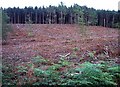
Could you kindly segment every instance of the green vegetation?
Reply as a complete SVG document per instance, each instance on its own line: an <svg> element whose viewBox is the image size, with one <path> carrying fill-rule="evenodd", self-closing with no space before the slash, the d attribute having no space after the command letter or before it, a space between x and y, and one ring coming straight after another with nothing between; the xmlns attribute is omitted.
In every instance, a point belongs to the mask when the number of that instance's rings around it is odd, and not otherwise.
<svg viewBox="0 0 120 87"><path fill-rule="evenodd" d="M2 10L0 8L0 37L2 37Z"/></svg>
<svg viewBox="0 0 120 87"><path fill-rule="evenodd" d="M41 56L36 56L33 58L31 58L30 62L26 62L22 63L17 66L15 66L11 63L5 62L10 60L4 60L3 65L0 69L2 68L2 72L0 72L0 76L2 76L2 82L3 86L14 85L61 85L76 86L76 85L88 87L97 87L95 86L102 87L115 87L118 85L120 77L120 70L119 72L120 66L114 61L110 60L101 60L97 57L95 56L95 52L88 52L85 54L83 54L82 58L79 58L78 54L80 50L80 49L76 47L72 49L74 50L71 54L69 53L65 55L61 55L57 62L53 62ZM65 24L70 24L68 23L75 24L79 24L80 26L80 33L84 35L86 34L86 29L85 25L99 25L109 27L113 27L119 28L119 24L118 20L113 17L115 17L112 13L112 17L109 13L109 11L98 11L92 8L88 9L87 7L82 7L76 4L72 7L67 7L61 3L58 7L50 6L49 9L51 8L53 10L48 10L48 8L44 8L45 7L38 9L37 6L34 12L33 8L21 9L21 12L18 13L18 9L17 8L15 12L15 7L13 13L11 13L12 9L7 9L10 14L9 14L11 21L12 19L11 23L25 23L29 26L26 27L29 28L28 33L29 37L33 36L31 24L34 23L38 23L45 24L47 23L52 24L56 23ZM6 14L0 10L0 26L2 26L2 29L0 29L2 32L1 36L2 36L3 41L7 39L8 32L12 31L11 30L8 24L7 25L8 18ZM107 51L102 54L106 57L106 59L110 56L109 55ZM75 58L79 60L80 61L74 62L70 62ZM111 24L111 19L113 21L112 22L116 22L116 24ZM21 17L21 13L23 13L25 17ZM83 60L86 56L89 60ZM119 16L118 15L115 11L117 17ZM18 14L16 15L16 19L14 14ZM103 23L103 21L105 22L107 23ZM102 13L105 12L105 14ZM70 42L65 42L68 43Z"/></svg>
<svg viewBox="0 0 120 87"><path fill-rule="evenodd" d="M51 5L48 7L37 7L37 6L34 8L30 6L30 7L21 8L17 7L19 8L13 7L15 8L9 8L5 9L5 10L9 16L11 21L9 22L15 24L17 23L24 24L26 23L26 19L28 16L29 14L30 20L31 20L33 24L78 24L82 25L79 27L83 27L83 25L101 26L108 27L112 27L119 28L120 21L120 15L118 11L102 10L97 10L93 8L89 8L85 6L80 6L77 4L71 5L73 6L68 7L62 2L57 6L51 6Z"/></svg>
<svg viewBox="0 0 120 87"><path fill-rule="evenodd" d="M21 65L19 65L13 69L11 65L3 66L3 85L41 85L66 85L75 86L80 85L78 86L93 87L97 87L95 86L102 87L116 87L118 84L117 79L120 79L120 70L119 72L120 66L113 61L100 61L99 59L98 63L93 63L89 62L79 63L77 65L73 62L68 61L67 58L63 57L60 58L58 62L52 62L46 59L41 56L37 56L33 58L32 58L30 62L26 63L24 63ZM92 58L94 57L93 52L89 53L87 54ZM79 49L77 48L73 49L75 50L75 51Z"/></svg>
<svg viewBox="0 0 120 87"><path fill-rule="evenodd" d="M34 36L32 32L32 28L31 24L33 23L31 20L30 15L27 15L25 22L27 28L29 28L28 33L28 37L30 37Z"/></svg>
<svg viewBox="0 0 120 87"><path fill-rule="evenodd" d="M2 9L0 9L0 20L1 18L0 23L0 33L1 31L0 35L1 33L0 37L1 36L3 41L7 39L8 32L12 31L11 27L9 27L11 26L7 24L9 18L5 12L4 13Z"/></svg>

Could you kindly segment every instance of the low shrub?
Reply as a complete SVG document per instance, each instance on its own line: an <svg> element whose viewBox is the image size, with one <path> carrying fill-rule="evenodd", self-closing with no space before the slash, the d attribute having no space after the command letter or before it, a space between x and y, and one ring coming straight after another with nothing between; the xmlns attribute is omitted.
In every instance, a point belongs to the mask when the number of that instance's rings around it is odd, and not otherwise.
<svg viewBox="0 0 120 87"><path fill-rule="evenodd" d="M104 61L98 62L100 63L95 63L85 62L81 64L74 66L72 65L76 65L72 62L70 62L63 58L59 58L61 59L56 63L52 63L52 62L48 64L46 63L50 60L47 60L41 56L33 57L31 63L26 63L22 65L24 66L18 66L15 73L13 73L14 70L10 71L12 70L8 68L10 66L7 66L7 68L2 69L6 71L3 72L3 85L8 85L12 84L16 85L20 84L27 85L56 85L77 86L94 87L98 86L99 87L116 87L118 84L118 79L120 79L120 70L119 72L120 66L115 63L108 62ZM42 66L49 66L45 69L43 69ZM10 74L9 75L7 74L8 70ZM32 70L31 72L29 71Z"/></svg>

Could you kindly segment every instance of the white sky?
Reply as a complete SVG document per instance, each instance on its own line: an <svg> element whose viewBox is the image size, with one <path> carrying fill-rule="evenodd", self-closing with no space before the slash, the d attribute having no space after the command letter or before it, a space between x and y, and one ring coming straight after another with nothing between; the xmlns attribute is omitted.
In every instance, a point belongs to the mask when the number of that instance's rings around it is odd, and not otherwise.
<svg viewBox="0 0 120 87"><path fill-rule="evenodd" d="M96 9L100 9L111 10L116 10L117 12L118 8L118 3L120 0L0 0L0 7L6 8L9 7L18 7L19 5L20 8L24 8L26 6L34 6L32 7L38 6L39 7L44 5L45 6L53 5L57 6L61 1L67 6L70 6L74 4L75 3L76 3L82 6L86 5L88 7L92 7Z"/></svg>

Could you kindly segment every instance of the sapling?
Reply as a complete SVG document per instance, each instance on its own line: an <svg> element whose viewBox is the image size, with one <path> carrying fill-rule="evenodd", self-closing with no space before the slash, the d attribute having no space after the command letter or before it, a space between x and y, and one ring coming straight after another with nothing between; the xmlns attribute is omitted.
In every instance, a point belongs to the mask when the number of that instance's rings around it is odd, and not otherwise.
<svg viewBox="0 0 120 87"><path fill-rule="evenodd" d="M27 15L25 23L27 24L27 28L29 28L28 32L28 36L31 37L33 36L32 29L32 25L31 27L32 22L30 16L31 15Z"/></svg>
<svg viewBox="0 0 120 87"><path fill-rule="evenodd" d="M9 32L13 31L12 30L9 24L7 24L9 18L5 12L4 13L2 9L0 9L0 38L2 39L2 44L6 44L8 33ZM1 38L1 37L2 37L3 38Z"/></svg>
<svg viewBox="0 0 120 87"><path fill-rule="evenodd" d="M78 19L78 23L80 27L80 34L83 34L81 35L86 37L86 33L87 29L86 29L83 17L83 12L81 10L80 13L81 14Z"/></svg>
<svg viewBox="0 0 120 87"><path fill-rule="evenodd" d="M79 49L80 48L77 47L73 48L73 51L71 56L74 58L77 58L77 51L79 51Z"/></svg>

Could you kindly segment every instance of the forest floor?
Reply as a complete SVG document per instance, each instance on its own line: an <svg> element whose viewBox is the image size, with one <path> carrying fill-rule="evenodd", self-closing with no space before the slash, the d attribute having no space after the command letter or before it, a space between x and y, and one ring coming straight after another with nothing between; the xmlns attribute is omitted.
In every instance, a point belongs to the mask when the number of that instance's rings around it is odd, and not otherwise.
<svg viewBox="0 0 120 87"><path fill-rule="evenodd" d="M13 31L9 33L8 32L8 37L6 43L3 43L2 48L2 85L26 85L47 84L53 84L51 85L58 84L70 84L71 80L74 81L72 85L76 84L76 82L83 82L83 85L86 77L86 75L93 77L92 76L98 79L98 82L103 81L106 85L107 83L105 82L113 81L109 84L111 84L114 82L119 85L120 84L119 77L115 77L119 71L118 70L118 66L116 69L115 65L117 65L120 61L118 58L120 57L120 48L118 47L119 43L118 44L119 32L120 32L118 29L108 28L97 26L82 26L67 24L62 25L58 24L50 24L52 25L44 24L31 24L33 25L27 24L13 24L12 27ZM69 75L72 78L77 75L80 76L78 80L76 81L76 79L70 79ZM108 70L109 67L113 67L113 71L111 76L111 74ZM86 80L89 84L91 81L94 86L94 79L93 79L93 83L90 79ZM77 68L79 70L83 70L81 74L81 72L76 72ZM112 78L116 78L116 79L112 81L111 79ZM103 77L96 77L97 76L101 76ZM107 79L103 79L105 78L102 76L106 76L104 77ZM89 73L87 74L85 75L85 73ZM114 77L110 77L113 76L114 74ZM82 80L81 78L83 75ZM102 64L101 66L99 65ZM82 69L79 68L84 68Z"/></svg>
<svg viewBox="0 0 120 87"><path fill-rule="evenodd" d="M119 33L118 35L119 30L115 29L102 27L98 26L88 26L83 28L86 30L81 30L79 26L77 25L63 24L65 25L54 24L50 25L46 24L35 24L31 25L17 24L12 24L13 32L9 33L8 37L7 44L2 46L3 55L3 59L4 58L15 64L17 64L23 62L27 62L32 58L36 56L41 56L48 59L52 61L58 61L56 60L60 58L60 55L66 55L66 54L74 56L75 58L72 59L73 62L79 62L80 57L85 55L82 55L88 52L91 51L91 52L96 51L95 55L96 55L104 51L105 49L108 50L109 56L115 57L119 55L120 48L118 48L118 41ZM82 60L84 61L88 60L86 58Z"/></svg>

